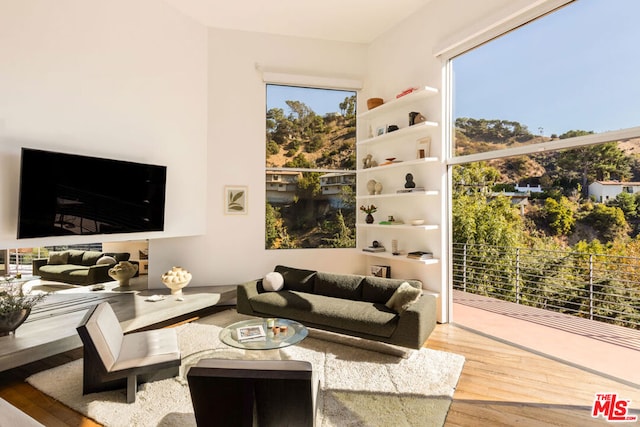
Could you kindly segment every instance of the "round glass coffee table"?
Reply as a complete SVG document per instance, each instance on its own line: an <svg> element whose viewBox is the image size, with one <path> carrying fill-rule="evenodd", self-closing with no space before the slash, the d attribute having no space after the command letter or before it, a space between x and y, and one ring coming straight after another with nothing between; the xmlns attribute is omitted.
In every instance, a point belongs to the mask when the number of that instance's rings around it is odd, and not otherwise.
<svg viewBox="0 0 640 427"><path fill-rule="evenodd" d="M270 319L256 318L235 323L223 328L219 335L220 340L224 343L232 347L250 350L269 350L282 348L299 343L308 335L308 331L305 326L293 320L277 318ZM282 329L278 332L274 331L270 324L271 319L275 326ZM247 338L238 338L244 333Z"/></svg>

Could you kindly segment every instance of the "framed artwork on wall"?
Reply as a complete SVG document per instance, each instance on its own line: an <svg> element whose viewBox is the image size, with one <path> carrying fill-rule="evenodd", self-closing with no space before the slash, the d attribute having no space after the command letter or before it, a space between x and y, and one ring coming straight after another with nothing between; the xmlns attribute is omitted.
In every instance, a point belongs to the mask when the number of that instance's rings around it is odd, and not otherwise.
<svg viewBox="0 0 640 427"><path fill-rule="evenodd" d="M224 213L228 215L246 215L248 211L248 203L247 186L224 186Z"/></svg>

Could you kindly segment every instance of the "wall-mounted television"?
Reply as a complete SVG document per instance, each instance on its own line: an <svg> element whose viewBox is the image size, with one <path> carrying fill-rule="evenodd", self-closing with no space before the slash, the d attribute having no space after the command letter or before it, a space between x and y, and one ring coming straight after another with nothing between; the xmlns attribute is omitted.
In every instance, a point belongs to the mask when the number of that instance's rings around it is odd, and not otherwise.
<svg viewBox="0 0 640 427"><path fill-rule="evenodd" d="M27 148L22 148L21 159L17 239L58 236L130 233L162 231L164 226L166 174L166 166L161 166Z"/></svg>

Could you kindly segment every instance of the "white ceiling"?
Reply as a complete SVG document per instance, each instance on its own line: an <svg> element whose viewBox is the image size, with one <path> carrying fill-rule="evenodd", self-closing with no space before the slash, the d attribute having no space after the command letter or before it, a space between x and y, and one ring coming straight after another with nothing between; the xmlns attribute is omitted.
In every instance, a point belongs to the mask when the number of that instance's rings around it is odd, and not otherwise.
<svg viewBox="0 0 640 427"><path fill-rule="evenodd" d="M369 43L430 2L432 0L163 0L188 16L210 27L330 40L360 43Z"/></svg>

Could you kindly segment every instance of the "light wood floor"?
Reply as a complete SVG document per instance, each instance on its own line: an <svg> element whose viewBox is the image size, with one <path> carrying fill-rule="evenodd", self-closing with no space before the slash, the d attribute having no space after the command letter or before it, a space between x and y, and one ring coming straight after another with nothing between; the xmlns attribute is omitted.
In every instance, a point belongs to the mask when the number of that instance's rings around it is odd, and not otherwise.
<svg viewBox="0 0 640 427"><path fill-rule="evenodd" d="M467 357L446 422L446 426L579 426L608 424L601 418L595 419L591 417L591 410L596 393L618 393L618 398L630 400L636 415L640 410L640 390L621 383L495 340L452 324L438 325L425 345L430 348L462 354Z"/></svg>
<svg viewBox="0 0 640 427"><path fill-rule="evenodd" d="M608 379L494 340L452 324L437 326L426 344L430 348L462 354L467 358L446 422L446 426L538 426L545 425L568 426L601 425L606 424L603 419L592 419L590 415L595 392L617 392L620 398L630 399L637 415L640 404L640 391ZM26 384L23 379L35 372L81 357L81 349L0 373L0 397L11 403L47 426L96 426L94 422L85 418Z"/></svg>

